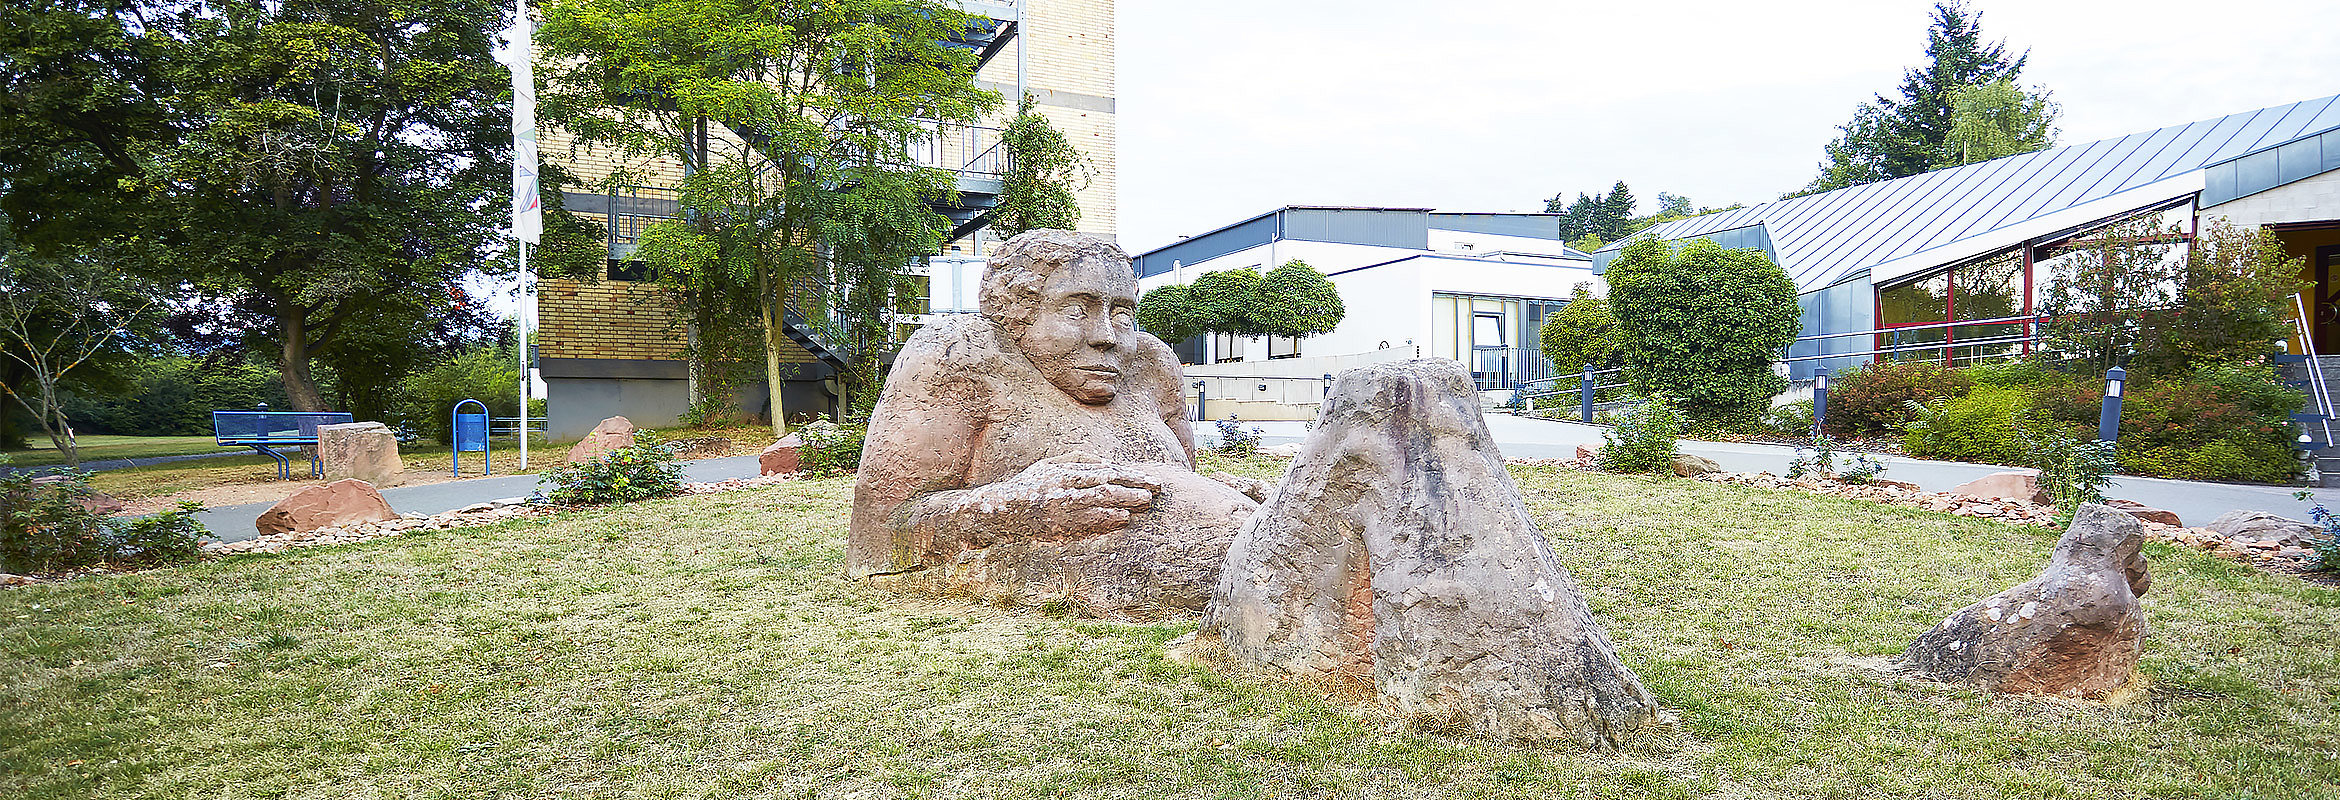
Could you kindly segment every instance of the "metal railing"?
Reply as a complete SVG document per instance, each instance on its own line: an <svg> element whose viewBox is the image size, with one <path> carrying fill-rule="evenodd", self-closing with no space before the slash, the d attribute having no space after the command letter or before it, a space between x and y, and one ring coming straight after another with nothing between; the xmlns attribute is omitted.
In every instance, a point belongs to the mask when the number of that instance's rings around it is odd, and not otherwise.
<svg viewBox="0 0 2340 800"><path fill-rule="evenodd" d="M1522 384L1554 378L1560 372L1541 351L1524 348L1474 348L1470 354L1469 366L1477 389L1487 391L1515 388Z"/></svg>
<svg viewBox="0 0 2340 800"><path fill-rule="evenodd" d="M913 142L909 148L909 159L916 165L950 170L962 177L998 178L1004 176L1010 165L1004 140L1004 129L986 126L928 123L930 135L922 141Z"/></svg>

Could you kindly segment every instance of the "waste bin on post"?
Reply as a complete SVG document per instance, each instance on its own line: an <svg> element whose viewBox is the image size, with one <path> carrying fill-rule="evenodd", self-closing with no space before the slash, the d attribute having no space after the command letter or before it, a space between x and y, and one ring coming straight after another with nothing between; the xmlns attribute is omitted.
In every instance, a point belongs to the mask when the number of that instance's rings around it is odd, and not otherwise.
<svg viewBox="0 0 2340 800"><path fill-rule="evenodd" d="M478 452L482 454L482 475L493 473L489 441L489 416L484 404L474 399L465 399L456 404L451 413L451 425L453 448L453 474L460 477L460 456L466 452ZM478 407L478 413L466 413L462 410L467 405Z"/></svg>

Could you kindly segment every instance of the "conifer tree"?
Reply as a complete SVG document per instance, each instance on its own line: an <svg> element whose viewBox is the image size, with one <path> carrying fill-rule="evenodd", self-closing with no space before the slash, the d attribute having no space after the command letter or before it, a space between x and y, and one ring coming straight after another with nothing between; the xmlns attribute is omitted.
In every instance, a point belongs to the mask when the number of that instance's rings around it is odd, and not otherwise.
<svg viewBox="0 0 2340 800"><path fill-rule="evenodd" d="M1798 194L1808 194L1922 173L1952 159L1948 142L1955 123L1954 96L1963 89L2018 79L2029 54L2008 56L2004 40L1985 42L1981 29L1982 13L1966 9L1963 0L1935 4L1928 32L1927 64L1906 71L1897 98L1878 95L1855 110L1854 118L1839 128L1840 135L1828 144L1820 174Z"/></svg>

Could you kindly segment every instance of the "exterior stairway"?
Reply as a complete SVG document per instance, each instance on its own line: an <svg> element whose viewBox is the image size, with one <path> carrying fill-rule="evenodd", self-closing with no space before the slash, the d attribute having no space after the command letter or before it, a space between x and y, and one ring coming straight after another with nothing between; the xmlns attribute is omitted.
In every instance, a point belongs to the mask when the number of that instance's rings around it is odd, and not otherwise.
<svg viewBox="0 0 2340 800"><path fill-rule="evenodd" d="M2307 439L2295 445L2307 453L2314 471L2309 474L2308 484L2317 487L2340 486L2340 449L2340 415L2340 411L2329 406L2331 395L2328 383L2340 377L2340 356L2327 355L2318 357L2311 366L2309 357L2301 355L2280 355L2275 357L2279 376L2285 383L2306 393L2308 397L2302 409L2291 416ZM2317 381L2319 370L2326 385L2319 388Z"/></svg>

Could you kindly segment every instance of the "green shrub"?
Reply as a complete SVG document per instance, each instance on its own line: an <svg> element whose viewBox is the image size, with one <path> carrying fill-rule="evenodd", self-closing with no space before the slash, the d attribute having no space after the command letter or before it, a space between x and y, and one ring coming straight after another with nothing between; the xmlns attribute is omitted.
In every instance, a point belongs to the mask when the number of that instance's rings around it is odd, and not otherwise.
<svg viewBox="0 0 2340 800"><path fill-rule="evenodd" d="M142 518L111 520L89 510L83 503L96 494L81 472L64 472L48 478L22 472L0 476L0 571L19 573L46 573L107 563L147 566L190 560L200 555L200 541L208 533L193 515L204 508L198 503L182 503L177 510Z"/></svg>
<svg viewBox="0 0 2340 800"><path fill-rule="evenodd" d="M1770 408L1759 422L1759 427L1765 432L1783 436L1799 437L1811 435L1815 408L1814 400L1800 400Z"/></svg>
<svg viewBox="0 0 2340 800"><path fill-rule="evenodd" d="M2082 503L2103 503L2118 464L2113 447L2106 443L2059 426L2029 418L2016 419L2017 441L2030 456L2029 465L2037 469L2039 485L2055 502L2060 520L2068 525Z"/></svg>
<svg viewBox="0 0 2340 800"><path fill-rule="evenodd" d="M594 460L562 466L544 474L541 480L554 487L546 495L553 502L571 505L587 505L630 502L672 495L680 491L683 470L670 446L652 440L645 434L639 434L635 444L613 450Z"/></svg>
<svg viewBox="0 0 2340 800"><path fill-rule="evenodd" d="M1621 360L1622 341L1617 319L1613 313L1608 300L1592 296L1588 287L1578 286L1570 301L1546 319L1539 332L1541 350L1561 373L1579 372L1586 364L1600 370L1614 366Z"/></svg>
<svg viewBox="0 0 2340 800"><path fill-rule="evenodd" d="M1936 460L1947 460L2009 465L2027 463L2028 459L2014 429L2014 417L2026 409L2027 395L2020 390L2003 388L1979 388L1961 397L1944 398L1925 403L1909 401L1905 406L1914 418L1903 425L1905 450L1913 457Z"/></svg>
<svg viewBox="0 0 2340 800"><path fill-rule="evenodd" d="M2276 483L2289 481L2301 467L2291 443L2299 431L2288 415L2304 405L2304 394L2276 382L2270 369L2264 366L2209 366L2178 379L2154 379L2125 391L2119 442L2122 463L2141 474L2184 479ZM2096 398L2085 405L2087 426L2093 429L2101 402L2101 389L2091 383Z"/></svg>
<svg viewBox="0 0 2340 800"><path fill-rule="evenodd" d="M519 369L516 355L507 347L484 345L467 350L444 362L415 374L407 380L405 394L408 400L404 415L415 430L442 443L451 442L451 413L455 404L464 399L475 399L484 404L492 417L510 417L519 415Z"/></svg>
<svg viewBox="0 0 2340 800"><path fill-rule="evenodd" d="M815 474L828 474L858 469L865 443L866 427L861 424L840 424L820 419L797 428L794 432L803 443L798 452L801 470Z"/></svg>
<svg viewBox="0 0 2340 800"><path fill-rule="evenodd" d="M1973 387L1972 381L1960 372L1947 369L1933 361L1881 362L1832 377L1830 384L1828 414L1824 424L1827 434L1841 437L1855 437L1896 433L1908 418L1909 402L1924 403L1963 395Z"/></svg>
<svg viewBox="0 0 2340 800"><path fill-rule="evenodd" d="M1626 246L1608 268L1611 310L1619 322L1628 381L1638 394L1670 397L1687 417L1702 421L1753 422L1787 383L1773 368L1780 351L1794 340L1800 326L1795 287L1781 268L1759 250L1725 249L1705 238L1683 242L1678 249L1666 242L1646 238Z"/></svg>
<svg viewBox="0 0 2340 800"><path fill-rule="evenodd" d="M1596 458L1598 468L1604 471L1624 473L1670 474L1683 424L1682 415L1664 398L1653 398L1645 403L1618 413L1614 426L1603 432L1605 443Z"/></svg>

